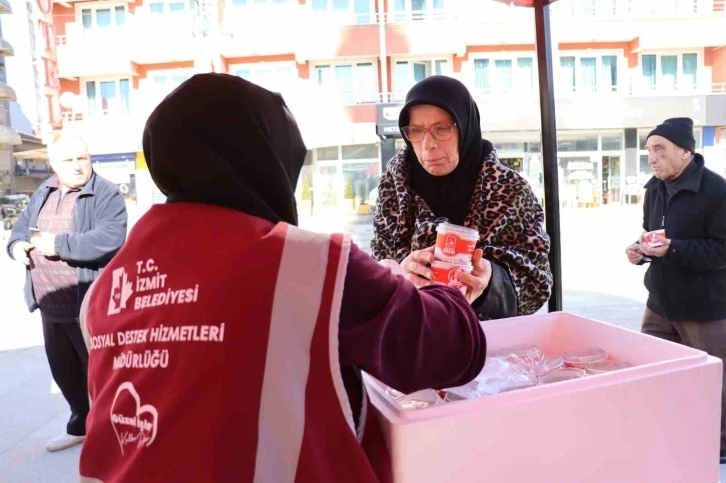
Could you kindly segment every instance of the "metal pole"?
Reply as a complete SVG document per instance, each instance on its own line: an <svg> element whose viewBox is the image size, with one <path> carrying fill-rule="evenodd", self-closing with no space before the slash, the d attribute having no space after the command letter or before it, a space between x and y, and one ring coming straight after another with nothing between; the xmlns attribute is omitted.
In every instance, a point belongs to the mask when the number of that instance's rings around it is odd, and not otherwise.
<svg viewBox="0 0 726 483"><path fill-rule="evenodd" d="M382 93L381 94L380 102L384 103L388 102L388 93L389 89L388 82L387 49L386 26L387 13L385 10L385 4L384 0L377 0L377 11L378 19L380 59L380 65Z"/></svg>
<svg viewBox="0 0 726 483"><path fill-rule="evenodd" d="M548 304L549 312L562 311L562 305L560 212L558 175L556 123L550 24L549 7L547 0L535 0L536 47L538 63L539 89L544 185L546 226L551 242L549 258L553 281L552 293Z"/></svg>

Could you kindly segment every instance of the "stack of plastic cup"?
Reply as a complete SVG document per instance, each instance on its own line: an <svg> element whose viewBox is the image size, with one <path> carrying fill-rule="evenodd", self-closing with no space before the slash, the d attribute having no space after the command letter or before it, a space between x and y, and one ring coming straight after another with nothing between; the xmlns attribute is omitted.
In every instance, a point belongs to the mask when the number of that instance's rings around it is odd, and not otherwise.
<svg viewBox="0 0 726 483"><path fill-rule="evenodd" d="M472 258L476 245L480 238L479 231L472 229L447 223L442 223L437 226L437 239L434 254L435 261L430 265L433 274L432 281L457 288L465 293L466 287L457 279L456 274L459 270L469 273L473 271Z"/></svg>

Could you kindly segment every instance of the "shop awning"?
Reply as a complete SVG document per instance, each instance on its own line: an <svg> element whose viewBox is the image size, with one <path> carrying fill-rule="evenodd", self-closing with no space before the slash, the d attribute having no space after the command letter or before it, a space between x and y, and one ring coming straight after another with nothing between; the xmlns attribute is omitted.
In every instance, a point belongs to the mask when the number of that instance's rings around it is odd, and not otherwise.
<svg viewBox="0 0 726 483"><path fill-rule="evenodd" d="M493 0L511 5L535 8L535 32L538 69L539 93L541 124L542 149L545 202L546 229L551 241L550 258L550 266L553 277L553 287L548 306L550 312L562 310L561 250L557 150L555 105L550 23L550 4L556 0Z"/></svg>
<svg viewBox="0 0 726 483"><path fill-rule="evenodd" d="M22 140L20 134L9 126L0 125L0 144L17 145L22 144Z"/></svg>
<svg viewBox="0 0 726 483"><path fill-rule="evenodd" d="M12 8L9 2L9 0L0 0L0 14L11 14L12 12Z"/></svg>
<svg viewBox="0 0 726 483"><path fill-rule="evenodd" d="M92 155L91 158L91 163L107 163L135 161L137 156L136 152L127 152L123 153L115 153Z"/></svg>
<svg viewBox="0 0 726 483"><path fill-rule="evenodd" d="M14 56L14 50L11 44L6 40L2 38L0 38L0 56L11 57L9 56Z"/></svg>
<svg viewBox="0 0 726 483"><path fill-rule="evenodd" d="M15 91L11 87L4 83L0 81L0 101L16 101L17 97Z"/></svg>
<svg viewBox="0 0 726 483"><path fill-rule="evenodd" d="M13 153L12 152L12 156L17 159L29 159L48 160L48 155L47 148L41 148L39 149L34 149L21 151Z"/></svg>

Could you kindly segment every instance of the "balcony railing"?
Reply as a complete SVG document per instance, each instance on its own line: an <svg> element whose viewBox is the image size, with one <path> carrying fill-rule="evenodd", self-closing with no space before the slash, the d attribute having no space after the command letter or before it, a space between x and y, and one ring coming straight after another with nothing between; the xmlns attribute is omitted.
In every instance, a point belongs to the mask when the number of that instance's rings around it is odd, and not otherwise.
<svg viewBox="0 0 726 483"><path fill-rule="evenodd" d="M195 30L194 18L193 14L173 14L163 16L135 15L128 15L125 25L100 28L84 28L82 24L74 23L66 24L66 35L56 35L56 46L70 46L89 45L106 46L111 45L126 46L135 40L140 39L144 42L148 42L149 38L158 39L177 39L181 37L193 37Z"/></svg>
<svg viewBox="0 0 726 483"><path fill-rule="evenodd" d="M61 46L95 45L100 46L108 45L114 43L130 38L131 31L128 25L113 27L85 29L80 24L68 24L66 27L66 35L56 35L56 45Z"/></svg>
<svg viewBox="0 0 726 483"><path fill-rule="evenodd" d="M111 109L99 109L90 110L86 109L79 111L64 111L63 116L64 122L68 122L97 121L106 119L111 120L120 120L129 119L137 112L126 108L115 108Z"/></svg>
<svg viewBox="0 0 726 483"><path fill-rule="evenodd" d="M412 23L438 21L451 21L461 19L463 13L460 9L450 8L443 8L439 9L431 8L430 9L412 10L413 9L401 10L394 10L386 12L385 19L385 23Z"/></svg>
<svg viewBox="0 0 726 483"><path fill-rule="evenodd" d="M19 166L16 165L14 168L14 175L36 176L48 175L50 171L47 167L43 168L35 168Z"/></svg>
<svg viewBox="0 0 726 483"><path fill-rule="evenodd" d="M661 86L646 88L639 80L629 85L617 86L607 86L603 85L595 86L555 86L555 95L559 98L564 98L576 96L609 96L630 97L683 96L716 94L721 95L726 95L726 83L715 83L711 84L701 83L696 86L691 87L684 84L677 88ZM535 98L539 95L537 87L515 86L508 88L478 88L469 83L465 83L475 99L484 100L509 96L515 98ZM403 102L408 91L394 91L380 94L381 102Z"/></svg>
<svg viewBox="0 0 726 483"><path fill-rule="evenodd" d="M602 20L610 18L627 19L650 19L655 20L661 18L710 16L726 14L726 0L561 0L553 4L552 15L556 18L576 17L580 19Z"/></svg>
<svg viewBox="0 0 726 483"><path fill-rule="evenodd" d="M343 26L366 25L378 24L378 14L374 12L358 13L347 11L340 12L327 10L321 11L313 10L309 12L308 18L313 22L328 25Z"/></svg>

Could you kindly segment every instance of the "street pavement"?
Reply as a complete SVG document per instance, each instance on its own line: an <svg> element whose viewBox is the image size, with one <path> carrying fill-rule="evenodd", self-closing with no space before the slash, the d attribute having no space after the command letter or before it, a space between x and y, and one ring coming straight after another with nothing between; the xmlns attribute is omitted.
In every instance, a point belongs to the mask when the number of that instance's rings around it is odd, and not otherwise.
<svg viewBox="0 0 726 483"><path fill-rule="evenodd" d="M29 314L22 299L23 267L5 257L3 241L0 253L0 483L58 483L77 482L79 447L57 453L47 453L43 447L48 439L63 432L68 415L67 405L50 375L43 347L41 326L38 314ZM628 264L624 254L625 246L633 241L640 232L642 209L638 207L605 207L596 209L562 210L562 276L564 291L564 310L638 331L647 294L642 285L643 268ZM372 237L371 218L342 216L300 220L302 227L322 232L348 231L359 246L366 249ZM721 480L726 482L726 468L721 466Z"/></svg>

